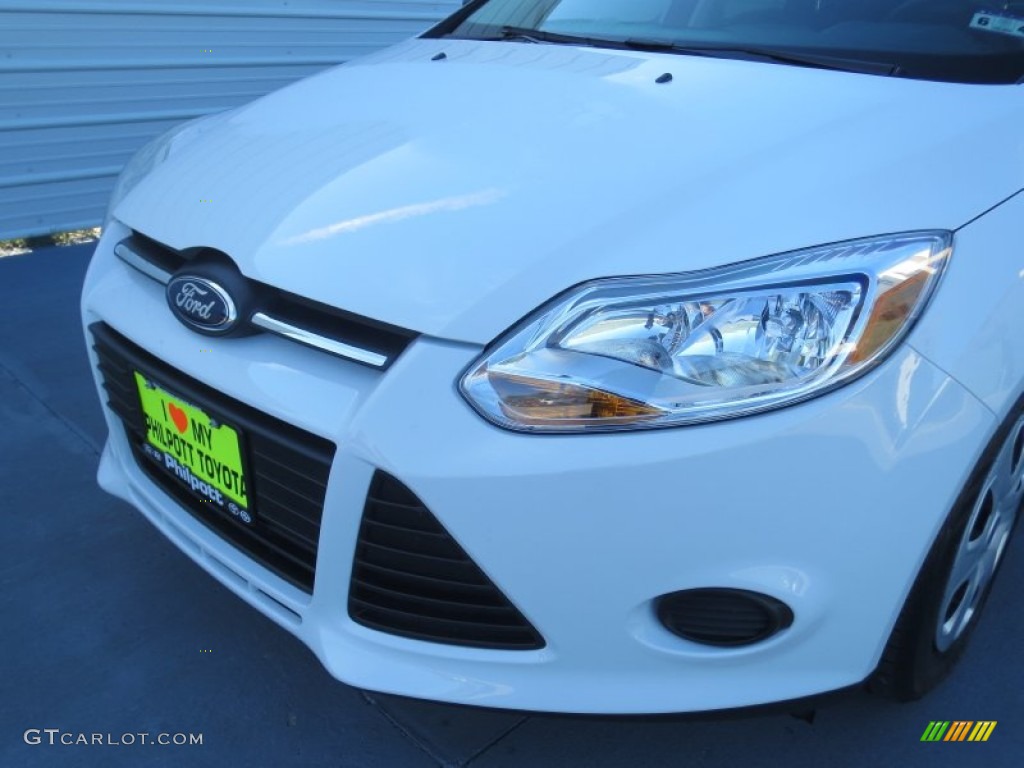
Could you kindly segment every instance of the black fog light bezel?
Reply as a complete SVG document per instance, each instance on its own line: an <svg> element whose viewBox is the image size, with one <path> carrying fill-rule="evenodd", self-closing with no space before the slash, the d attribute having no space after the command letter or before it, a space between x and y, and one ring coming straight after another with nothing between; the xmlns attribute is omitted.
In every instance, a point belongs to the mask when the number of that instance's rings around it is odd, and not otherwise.
<svg viewBox="0 0 1024 768"><path fill-rule="evenodd" d="M767 640L792 626L795 614L788 605L769 595L748 590L715 587L684 590L664 595L657 599L655 609L659 621L671 633L688 641L707 646L730 648L750 646Z"/></svg>

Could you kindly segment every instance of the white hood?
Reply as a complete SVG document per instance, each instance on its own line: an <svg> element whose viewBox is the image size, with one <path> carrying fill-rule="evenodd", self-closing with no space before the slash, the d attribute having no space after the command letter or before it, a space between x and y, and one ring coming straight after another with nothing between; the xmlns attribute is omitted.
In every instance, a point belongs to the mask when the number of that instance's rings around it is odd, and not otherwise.
<svg viewBox="0 0 1024 768"><path fill-rule="evenodd" d="M374 318L440 337L484 344L550 297L579 282L602 276L694 270L827 242L910 229L957 228L1024 186L1024 87L933 83L736 61L520 43L416 40L310 78L231 113L171 156L124 200L115 213L124 223L174 247L208 246L227 252L249 277ZM666 71L674 76L669 84L654 81Z"/></svg>

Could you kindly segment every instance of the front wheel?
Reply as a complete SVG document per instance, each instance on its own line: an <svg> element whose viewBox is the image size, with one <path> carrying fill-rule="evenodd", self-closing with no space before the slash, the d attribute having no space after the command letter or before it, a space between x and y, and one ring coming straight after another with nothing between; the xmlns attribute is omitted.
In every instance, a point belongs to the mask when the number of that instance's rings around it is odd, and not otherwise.
<svg viewBox="0 0 1024 768"><path fill-rule="evenodd" d="M930 551L893 630L876 671L869 680L870 691L903 701L918 699L937 685L958 661L979 618L1020 513L1024 492L1024 399L997 434L970 477Z"/></svg>

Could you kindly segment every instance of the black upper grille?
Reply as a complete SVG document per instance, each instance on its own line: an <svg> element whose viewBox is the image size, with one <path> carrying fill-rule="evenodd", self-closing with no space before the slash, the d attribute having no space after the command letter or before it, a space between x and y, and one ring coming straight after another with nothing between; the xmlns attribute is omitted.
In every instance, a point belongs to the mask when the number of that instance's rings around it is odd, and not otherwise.
<svg viewBox="0 0 1024 768"><path fill-rule="evenodd" d="M545 647L541 635L475 563L412 492L392 476L378 470L372 481L359 533L349 599L349 615L356 621L375 630L433 642L498 649L525 650Z"/></svg>
<svg viewBox="0 0 1024 768"><path fill-rule="evenodd" d="M378 367L383 370L390 366L418 335L413 331L359 315L247 278L246 283L255 296L256 309L294 326L339 342L384 356L388 362ZM177 251L139 232L134 232L127 242L137 255L164 271L173 274L190 262L202 261L206 258L223 259L224 254L201 247ZM248 324L249 316L242 319Z"/></svg>
<svg viewBox="0 0 1024 768"><path fill-rule="evenodd" d="M333 444L234 400L166 365L101 322L90 326L110 407L121 419L137 462L147 475L191 514L267 568L309 593L313 587L321 519L329 472L335 449ZM243 431L248 458L249 489L255 522L248 526L212 505L199 502L177 480L156 469L141 448L145 440L145 424L133 371L153 376L158 382Z"/></svg>

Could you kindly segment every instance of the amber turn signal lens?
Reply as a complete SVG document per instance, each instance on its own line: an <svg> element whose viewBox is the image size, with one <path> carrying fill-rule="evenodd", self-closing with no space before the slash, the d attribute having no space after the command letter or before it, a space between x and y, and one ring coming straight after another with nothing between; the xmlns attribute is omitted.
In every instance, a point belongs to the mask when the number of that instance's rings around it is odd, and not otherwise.
<svg viewBox="0 0 1024 768"><path fill-rule="evenodd" d="M609 420L621 423L655 417L661 414L660 410L650 405L610 393L574 384L557 382L509 374L497 371L489 371L488 376L491 385L500 398L502 409L507 417L523 423L536 424L563 424L594 419Z"/></svg>
<svg viewBox="0 0 1024 768"><path fill-rule="evenodd" d="M923 252L896 265L879 276L878 294L861 337L846 362L846 366L855 366L874 357L905 329L908 322L923 303L922 298L933 285L936 275L950 254L947 248L937 253Z"/></svg>

